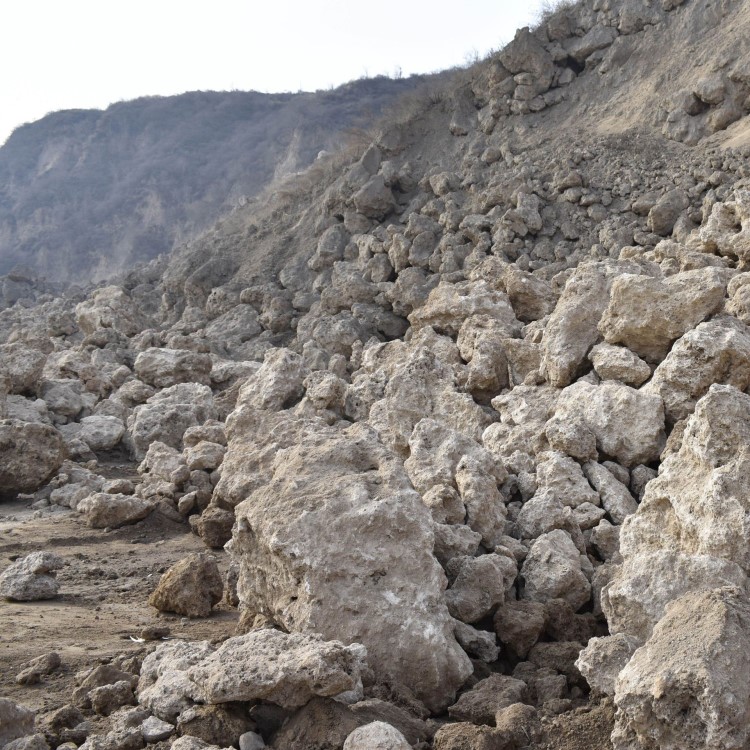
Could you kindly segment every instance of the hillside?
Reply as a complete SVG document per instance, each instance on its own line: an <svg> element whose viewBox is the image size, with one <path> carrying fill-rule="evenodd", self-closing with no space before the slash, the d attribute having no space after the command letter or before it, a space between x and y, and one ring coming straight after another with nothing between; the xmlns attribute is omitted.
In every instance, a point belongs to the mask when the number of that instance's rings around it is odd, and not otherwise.
<svg viewBox="0 0 750 750"><path fill-rule="evenodd" d="M17 128L0 150L0 276L18 267L53 281L100 280L164 253L212 224L219 216L253 196L275 179L311 165L320 151L331 149L351 130L358 129L377 117L393 98L423 82L423 78L396 80L383 77L353 82L335 89L313 93L263 94L255 92L196 92L170 97L151 97L112 105L105 110L75 110L52 113L41 120Z"/></svg>
<svg viewBox="0 0 750 750"><path fill-rule="evenodd" d="M0 708L27 722L13 737L40 733L51 747L71 738L83 750L152 746L164 750L219 750L230 747L284 750L738 750L750 747L750 263L750 6L740 0L584 0L564 4L488 59L406 93L364 135L265 190L165 257L98 288L16 305L0 312L1 497L14 516L0 524L0 594L15 603L0 615L6 633Z"/></svg>

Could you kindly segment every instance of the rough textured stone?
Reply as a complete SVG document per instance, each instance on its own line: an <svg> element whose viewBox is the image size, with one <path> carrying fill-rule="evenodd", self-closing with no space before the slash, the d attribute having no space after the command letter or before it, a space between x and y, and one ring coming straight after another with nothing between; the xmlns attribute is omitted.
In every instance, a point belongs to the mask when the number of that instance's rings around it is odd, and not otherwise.
<svg viewBox="0 0 750 750"><path fill-rule="evenodd" d="M469 721L474 724L494 725L496 713L504 708L516 703L523 702L526 697L527 686L524 682L505 675L494 674L489 677L480 681L470 690L462 694L456 703L448 708L448 712L451 718L461 721Z"/></svg>
<svg viewBox="0 0 750 750"><path fill-rule="evenodd" d="M85 498L78 503L77 510L86 516L86 524L93 528L118 528L124 525L135 523L145 518L153 511L155 505L152 501L132 495L101 493L95 493Z"/></svg>
<svg viewBox="0 0 750 750"><path fill-rule="evenodd" d="M136 374L144 382L157 388L166 388L181 383L198 383L206 385L210 382L209 376L212 366L212 361L209 355L191 351L156 348L151 348L140 353L135 361L134 368Z"/></svg>
<svg viewBox="0 0 750 750"><path fill-rule="evenodd" d="M6 698L0 697L0 743L5 744L10 742L20 737L32 734L34 730L34 712L29 709Z"/></svg>
<svg viewBox="0 0 750 750"><path fill-rule="evenodd" d="M392 726L380 721L376 721L354 730L347 738L343 746L344 750L410 750L411 746L401 732Z"/></svg>
<svg viewBox="0 0 750 750"><path fill-rule="evenodd" d="M517 574L516 562L505 555L489 554L476 557L455 557L448 564L448 572L454 580L445 597L448 609L453 617L465 623L475 623L492 613L495 608L504 602L506 590L513 584Z"/></svg>
<svg viewBox="0 0 750 750"><path fill-rule="evenodd" d="M685 418L693 412L697 400L703 396L713 383L724 383L744 391L750 384L750 335L746 326L727 316L700 324L677 341L667 356L656 369L652 379L643 390L648 393L660 396L664 402L667 419L673 423Z"/></svg>
<svg viewBox="0 0 750 750"><path fill-rule="evenodd" d="M223 593L223 582L215 558L209 554L195 553L181 560L170 568L162 577L149 599L149 604L162 611L172 612L194 618L209 616L213 606L221 600Z"/></svg>
<svg viewBox="0 0 750 750"><path fill-rule="evenodd" d="M600 378L604 380L612 379L637 388L651 376L651 369L647 363L627 348L601 343L592 348L588 356Z"/></svg>
<svg viewBox="0 0 750 750"><path fill-rule="evenodd" d="M557 387L565 387L575 379L590 349L596 342L599 336L597 327L607 306L609 281L601 268L593 264L584 264L579 267L566 285L544 330L541 372L550 384Z"/></svg>
<svg viewBox="0 0 750 750"><path fill-rule="evenodd" d="M35 552L17 561L3 571L0 575L0 596L13 601L34 601L55 598L59 590L59 584L53 572L63 567L64 561L58 556L49 552Z"/></svg>
<svg viewBox="0 0 750 750"><path fill-rule="evenodd" d="M750 607L745 593L739 589L728 587L713 590L688 593L671 604L646 644L636 651L617 679L615 697L617 707L616 726L612 739L615 750L645 749L657 746L665 750L681 750L688 747L724 750L746 746L750 738L750 683L747 678L750 668Z"/></svg>
<svg viewBox="0 0 750 750"><path fill-rule="evenodd" d="M236 454L241 475L219 483L216 492L220 497L242 491L249 500L237 507L232 552L240 567L238 591L243 607L271 618L290 631L320 632L326 637L365 644L378 679L404 684L429 706L444 707L471 671L469 662L453 635L452 621L444 602L445 575L432 554L434 540L430 513L410 484L399 461L380 444L374 432L359 424L342 431L316 422L250 411L237 411L229 421L229 449L224 467L233 466ZM405 546L411 550L408 559L400 555ZM262 421L261 432L252 427Z"/></svg>
<svg viewBox="0 0 750 750"><path fill-rule="evenodd" d="M208 702L217 703L262 699L286 708L301 707L315 695L332 696L361 688L361 670L365 667L366 651L359 643L347 647L336 641L325 641L319 636L295 634L285 634L275 630L265 629L228 639L215 652L188 670L189 678L198 686Z"/></svg>
<svg viewBox="0 0 750 750"><path fill-rule="evenodd" d="M606 381L597 386L581 381L565 389L560 395L553 419L548 422L545 430L552 446L582 461L597 457L591 455L592 441L598 452L613 458L626 467L650 463L658 458L665 443L665 421L663 404L660 397L638 391L614 381Z"/></svg>
<svg viewBox="0 0 750 750"><path fill-rule="evenodd" d="M624 274L616 278L612 283L609 305L599 324L599 329L608 343L613 344L622 343L645 360L658 363L665 357L672 343L681 336L721 308L726 291L726 278L717 268L704 268L676 274L663 280L650 277Z"/></svg>
<svg viewBox="0 0 750 750"><path fill-rule="evenodd" d="M47 356L39 350L31 348L20 343L0 344L0 375L5 375L9 382L9 392L15 394L25 394L34 392L42 375Z"/></svg>
<svg viewBox="0 0 750 750"><path fill-rule="evenodd" d="M589 582L581 569L581 555L568 534L561 530L555 530L539 537L532 546L523 564L521 574L525 582L522 598L542 603L552 599L565 599L576 611L589 601L591 594L591 588Z"/></svg>
<svg viewBox="0 0 750 750"><path fill-rule="evenodd" d="M75 309L77 323L83 333L89 335L102 328L111 328L127 336L132 336L148 327L148 321L139 310L136 302L129 296L125 290L117 286L107 286L94 291L90 298L78 304Z"/></svg>
<svg viewBox="0 0 750 750"><path fill-rule="evenodd" d="M33 492L43 485L62 464L67 455L67 451L60 433L50 426L42 424L21 422L17 420L1 420L0 425L0 451L2 458L0 465L0 493Z"/></svg>

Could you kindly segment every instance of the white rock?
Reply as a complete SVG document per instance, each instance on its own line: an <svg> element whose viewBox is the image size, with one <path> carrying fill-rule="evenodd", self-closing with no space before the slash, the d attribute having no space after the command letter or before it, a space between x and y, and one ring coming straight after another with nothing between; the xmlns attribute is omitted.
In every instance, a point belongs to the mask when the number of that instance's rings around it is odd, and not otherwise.
<svg viewBox="0 0 750 750"><path fill-rule="evenodd" d="M59 590L59 584L53 572L63 567L64 561L58 556L49 552L35 552L15 562L0 574L0 596L13 601L33 601L49 599L56 597Z"/></svg>
<svg viewBox="0 0 750 750"><path fill-rule="evenodd" d="M349 734L343 746L343 750L410 750L412 746L408 742L402 733L392 726L382 721L375 721L358 728Z"/></svg>
<svg viewBox="0 0 750 750"><path fill-rule="evenodd" d="M162 720L155 716L151 716L145 720L141 726L144 741L147 743L155 743L169 738L175 732L175 726Z"/></svg>

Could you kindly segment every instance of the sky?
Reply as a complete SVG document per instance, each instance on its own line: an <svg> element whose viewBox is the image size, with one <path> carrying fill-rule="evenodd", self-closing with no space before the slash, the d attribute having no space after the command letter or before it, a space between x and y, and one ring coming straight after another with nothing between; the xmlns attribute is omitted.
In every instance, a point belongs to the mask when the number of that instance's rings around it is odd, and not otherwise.
<svg viewBox="0 0 750 750"><path fill-rule="evenodd" d="M377 0L365 3L352 0L131 0L2 0L0 7L0 145L15 127L60 109L103 108L114 102L149 95L168 95L197 90L251 90L269 92L325 89L364 76L426 73L460 65L511 40L516 28L533 23L544 0Z"/></svg>

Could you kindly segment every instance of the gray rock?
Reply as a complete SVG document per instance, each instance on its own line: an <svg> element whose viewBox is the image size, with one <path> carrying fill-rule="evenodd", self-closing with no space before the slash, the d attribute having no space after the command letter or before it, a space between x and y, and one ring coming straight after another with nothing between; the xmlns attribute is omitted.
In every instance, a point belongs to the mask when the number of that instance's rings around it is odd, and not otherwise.
<svg viewBox="0 0 750 750"><path fill-rule="evenodd" d="M0 451L2 458L0 465L0 485L4 494L20 492L34 492L46 482L63 463L67 452L64 442L59 432L49 425L22 422L11 419L0 421Z"/></svg>
<svg viewBox="0 0 750 750"><path fill-rule="evenodd" d="M156 743L167 739L175 732L175 726L162 720L155 716L149 716L140 727L145 743Z"/></svg>
<svg viewBox="0 0 750 750"><path fill-rule="evenodd" d="M53 573L63 567L64 561L58 556L49 552L35 552L17 561L0 574L0 596L13 601L34 601L55 598L59 590L59 583Z"/></svg>
<svg viewBox="0 0 750 750"><path fill-rule="evenodd" d="M349 734L343 746L343 750L410 750L411 746L402 733L392 726L382 721L375 721L360 727Z"/></svg>
<svg viewBox="0 0 750 750"><path fill-rule="evenodd" d="M29 709L6 698L0 697L0 744L4 745L14 740L30 735L34 732L34 712Z"/></svg>

